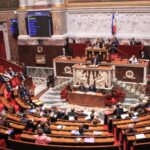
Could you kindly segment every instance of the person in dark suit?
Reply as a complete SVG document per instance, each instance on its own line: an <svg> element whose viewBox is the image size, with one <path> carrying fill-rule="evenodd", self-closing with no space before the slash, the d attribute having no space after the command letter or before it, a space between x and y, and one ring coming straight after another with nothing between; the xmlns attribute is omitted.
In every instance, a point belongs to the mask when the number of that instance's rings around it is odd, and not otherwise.
<svg viewBox="0 0 150 150"><path fill-rule="evenodd" d="M128 126L128 130L127 128L125 132L128 133L136 133L137 131L135 128L135 124L129 124Z"/></svg>
<svg viewBox="0 0 150 150"><path fill-rule="evenodd" d="M93 84L89 86L89 91L94 92L96 92L96 87L94 83Z"/></svg>
<svg viewBox="0 0 150 150"><path fill-rule="evenodd" d="M10 82L8 80L6 83L6 89L8 93L7 95L7 99L15 98L14 97L14 90Z"/></svg>
<svg viewBox="0 0 150 150"><path fill-rule="evenodd" d="M136 42L134 38L133 37L130 41L130 45L136 45Z"/></svg>
<svg viewBox="0 0 150 150"><path fill-rule="evenodd" d="M80 135L84 135L84 125L80 125L79 128L79 133Z"/></svg>
<svg viewBox="0 0 150 150"><path fill-rule="evenodd" d="M37 126L41 126L39 127L42 128L44 133L47 134L51 134L51 132L50 128L47 123L42 122Z"/></svg>
<svg viewBox="0 0 150 150"><path fill-rule="evenodd" d="M116 104L116 108L114 110L113 115L117 115L116 116L117 119L121 119L121 114L125 113L124 112L123 108L121 107L123 106L117 105Z"/></svg>
<svg viewBox="0 0 150 150"><path fill-rule="evenodd" d="M53 73L47 77L47 88L52 87L54 87L54 74Z"/></svg>
<svg viewBox="0 0 150 150"><path fill-rule="evenodd" d="M71 109L70 113L69 111L68 114L70 116L75 116L76 112L75 114L75 109Z"/></svg>
<svg viewBox="0 0 150 150"><path fill-rule="evenodd" d="M98 54L95 55L94 54L91 60L91 63L95 65L99 65L100 63L100 58Z"/></svg>
<svg viewBox="0 0 150 150"><path fill-rule="evenodd" d="M73 53L72 50L69 45L69 38L66 38L65 40L64 47L66 51L66 56L72 56Z"/></svg>
<svg viewBox="0 0 150 150"><path fill-rule="evenodd" d="M17 75L17 73L10 67L9 66L8 71L9 74L12 78Z"/></svg>
<svg viewBox="0 0 150 150"><path fill-rule="evenodd" d="M117 53L117 48L119 44L119 42L117 38L115 37L114 37L112 42L111 45L112 46L111 49L111 53Z"/></svg>
<svg viewBox="0 0 150 150"><path fill-rule="evenodd" d="M86 91L86 89L83 82L81 82L79 87L78 90L84 92Z"/></svg>
<svg viewBox="0 0 150 150"><path fill-rule="evenodd" d="M139 51L139 59L146 59L146 56L143 50Z"/></svg>
<svg viewBox="0 0 150 150"><path fill-rule="evenodd" d="M5 83L8 81L10 80L4 76L3 73L0 73L0 82Z"/></svg>
<svg viewBox="0 0 150 150"><path fill-rule="evenodd" d="M21 98L24 99L25 96L29 96L29 92L25 87L23 83L21 83L18 88L18 92Z"/></svg>
<svg viewBox="0 0 150 150"><path fill-rule="evenodd" d="M20 81L24 81L25 79L25 77L22 72L19 72L18 77Z"/></svg>

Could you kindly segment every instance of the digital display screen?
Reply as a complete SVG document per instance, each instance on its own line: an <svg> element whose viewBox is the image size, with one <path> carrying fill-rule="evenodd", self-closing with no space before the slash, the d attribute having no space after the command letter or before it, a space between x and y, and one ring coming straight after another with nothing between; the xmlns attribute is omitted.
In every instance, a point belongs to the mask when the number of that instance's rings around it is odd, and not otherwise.
<svg viewBox="0 0 150 150"><path fill-rule="evenodd" d="M33 12L28 12L27 21L28 28L28 32L31 37L47 37L51 36L51 24L50 15L48 11L35 11L37 12L33 11L35 12L31 11Z"/></svg>
<svg viewBox="0 0 150 150"><path fill-rule="evenodd" d="M11 29L11 34L16 37L19 35L18 24L18 20L16 19L10 19L10 29L11 27L10 31Z"/></svg>

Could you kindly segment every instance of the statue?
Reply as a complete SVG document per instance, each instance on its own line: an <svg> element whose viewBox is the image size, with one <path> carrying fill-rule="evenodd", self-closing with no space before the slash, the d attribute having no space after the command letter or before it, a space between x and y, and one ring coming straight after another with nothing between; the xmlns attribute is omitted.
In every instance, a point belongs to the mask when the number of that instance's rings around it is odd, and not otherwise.
<svg viewBox="0 0 150 150"><path fill-rule="evenodd" d="M107 75L108 77L107 72L101 71L100 70L96 78L95 79L95 83L97 88L105 87L108 86L107 77Z"/></svg>

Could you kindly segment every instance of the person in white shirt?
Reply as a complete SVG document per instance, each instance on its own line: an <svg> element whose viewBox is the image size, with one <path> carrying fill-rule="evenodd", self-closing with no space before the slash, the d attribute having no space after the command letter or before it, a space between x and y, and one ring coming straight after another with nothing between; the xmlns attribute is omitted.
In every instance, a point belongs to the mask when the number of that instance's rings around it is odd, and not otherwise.
<svg viewBox="0 0 150 150"><path fill-rule="evenodd" d="M10 80L11 78L12 80L12 76L6 71L5 70L3 75L5 75L3 76Z"/></svg>
<svg viewBox="0 0 150 150"><path fill-rule="evenodd" d="M132 56L128 61L129 63L134 64L138 64L138 59L134 56L136 55L132 55Z"/></svg>

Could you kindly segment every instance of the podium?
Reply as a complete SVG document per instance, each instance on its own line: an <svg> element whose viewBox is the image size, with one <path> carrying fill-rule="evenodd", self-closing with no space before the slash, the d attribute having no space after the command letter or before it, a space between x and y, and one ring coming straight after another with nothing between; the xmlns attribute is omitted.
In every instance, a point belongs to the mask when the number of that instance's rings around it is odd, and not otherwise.
<svg viewBox="0 0 150 150"><path fill-rule="evenodd" d="M81 82L85 85L86 89L87 88L94 83L96 87L96 89L112 89L112 82L113 68L110 66L100 66L90 65L86 65L74 64L76 65L72 66L73 70L73 76L74 86L77 87L79 86Z"/></svg>

